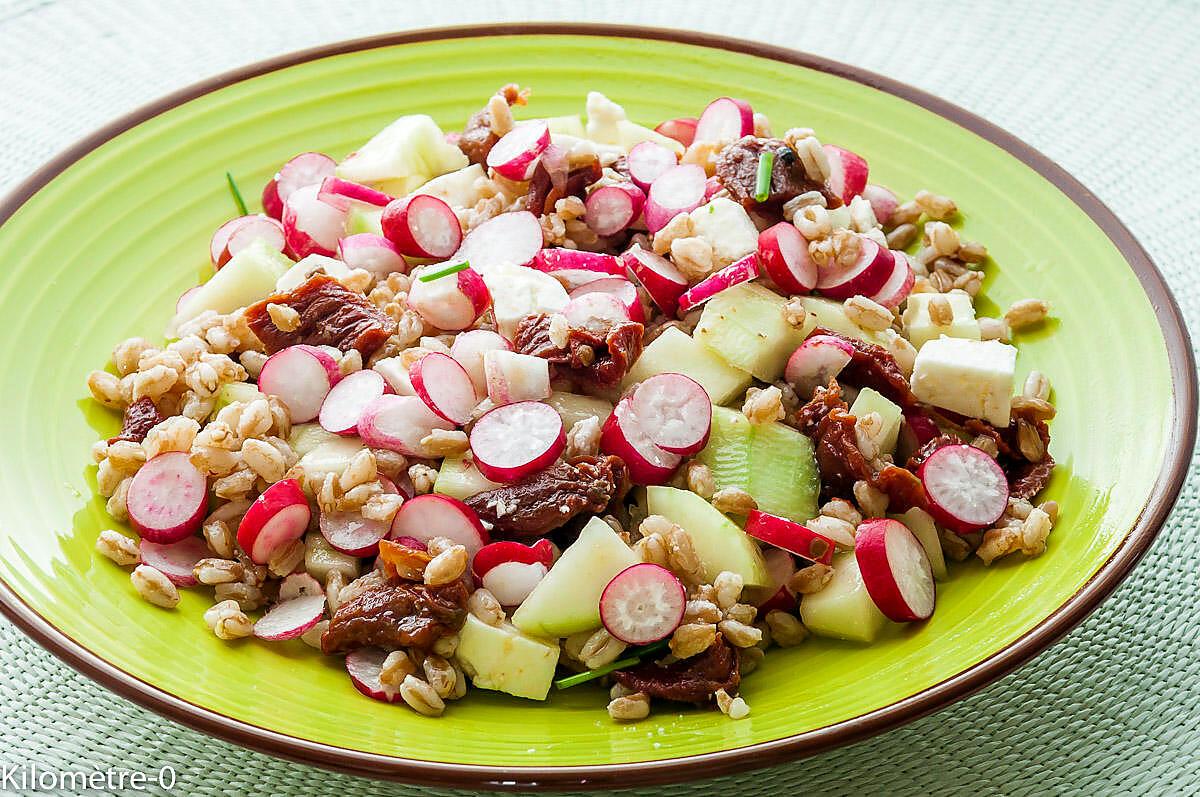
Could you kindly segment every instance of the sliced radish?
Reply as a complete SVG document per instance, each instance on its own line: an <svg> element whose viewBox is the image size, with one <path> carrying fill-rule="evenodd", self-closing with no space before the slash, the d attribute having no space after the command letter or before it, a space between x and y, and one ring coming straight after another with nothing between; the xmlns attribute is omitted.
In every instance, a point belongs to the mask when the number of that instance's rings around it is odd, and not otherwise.
<svg viewBox="0 0 1200 797"><path fill-rule="evenodd" d="M403 546L415 550L428 552L428 547L425 542L410 536L401 536L393 539L389 535L389 540Z"/></svg>
<svg viewBox="0 0 1200 797"><path fill-rule="evenodd" d="M1001 467L985 451L963 444L946 446L938 449L925 460L918 472L929 501L929 511L939 523L958 533L967 533L991 526L1001 517L1007 505L1009 494L1007 479Z"/></svg>
<svg viewBox="0 0 1200 797"><path fill-rule="evenodd" d="M423 319L439 329L451 331L463 330L472 326L492 302L491 292L477 270L469 268L424 282L419 277L442 268L441 263L422 267L413 273L419 278L412 282L408 297L408 305L419 313Z"/></svg>
<svg viewBox="0 0 1200 797"><path fill-rule="evenodd" d="M881 288L870 299L890 309L897 307L908 297L915 282L915 274L904 252L891 250L894 265L891 273Z"/></svg>
<svg viewBox="0 0 1200 797"><path fill-rule="evenodd" d="M664 258L636 245L621 256L622 261L646 289L654 303L668 316L673 316L677 310L679 298L688 287L688 280L674 265Z"/></svg>
<svg viewBox="0 0 1200 797"><path fill-rule="evenodd" d="M536 270L551 274L569 290L577 288L590 282L614 276L623 276L625 270L619 259L612 255L562 248L546 248L537 253L531 265Z"/></svg>
<svg viewBox="0 0 1200 797"><path fill-rule="evenodd" d="M844 266L834 260L821 267L817 287L826 297L841 300L857 295L872 296L882 288L894 271L895 261L889 249L864 236L859 236L860 248L859 256L850 267Z"/></svg>
<svg viewBox="0 0 1200 797"><path fill-rule="evenodd" d="M750 601L758 607L758 617L763 617L771 611L777 610L794 613L797 607L797 596L787 585L797 569L795 561L791 553L776 547L771 547L763 551L763 558L772 588L765 589L759 588L752 590L751 594L768 595L767 599Z"/></svg>
<svg viewBox="0 0 1200 797"><path fill-rule="evenodd" d="M586 199L584 221L593 232L600 236L611 236L626 229L637 219L645 204L646 197L642 189L632 183L618 183L600 187L590 193Z"/></svg>
<svg viewBox="0 0 1200 797"><path fill-rule="evenodd" d="M753 111L750 105L742 100L726 97L721 97L711 102L704 110L699 118L695 132L695 140L710 142L731 142L754 133Z"/></svg>
<svg viewBox="0 0 1200 797"><path fill-rule="evenodd" d="M481 585L491 593L503 607L518 606L524 601L548 572L547 565L537 562L528 564L514 561L500 563L491 569L481 578Z"/></svg>
<svg viewBox="0 0 1200 797"><path fill-rule="evenodd" d="M430 457L434 455L420 442L436 429L453 430L454 424L438 416L417 396L384 395L374 400L364 408L357 426L357 432L364 442L370 447L396 451L407 456Z"/></svg>
<svg viewBox="0 0 1200 797"><path fill-rule="evenodd" d="M647 190L652 182L664 172L678 163L678 158L673 151L653 141L644 141L637 144L630 149L626 157L626 163L630 177L639 188Z"/></svg>
<svg viewBox="0 0 1200 797"><path fill-rule="evenodd" d="M677 141L685 147L691 146L695 139L698 119L691 117L683 117L664 121L654 128L655 132Z"/></svg>
<svg viewBox="0 0 1200 797"><path fill-rule="evenodd" d="M210 244L210 255L215 268L220 269L235 255L255 240L263 240L271 248L281 252L286 248L287 244L283 226L279 221L262 214L253 214L236 218L222 225L214 234Z"/></svg>
<svg viewBox="0 0 1200 797"><path fill-rule="evenodd" d="M319 528L326 541L335 549L352 556L363 557L375 555L378 551L378 542L389 534L391 523L365 518L360 511L322 512L319 521ZM398 487L384 476L379 479L385 494L399 495Z"/></svg>
<svg viewBox="0 0 1200 797"><path fill-rule="evenodd" d="M433 352L420 359L409 368L409 375L416 393L434 413L448 421L460 425L470 420L473 409L479 400L473 382L464 368L450 355L439 352Z"/></svg>
<svg viewBox="0 0 1200 797"><path fill-rule="evenodd" d="M293 423L306 423L316 418L335 381L331 374L338 374L337 363L328 354L314 347L303 345L296 345L281 350L270 356L263 365L258 380L258 388L262 393L275 396L287 407Z"/></svg>
<svg viewBox="0 0 1200 797"><path fill-rule="evenodd" d="M484 353L483 358L488 397L494 403L499 405L531 400L536 401L548 398L551 393L549 366L547 360L531 355L501 350L493 350Z"/></svg>
<svg viewBox="0 0 1200 797"><path fill-rule="evenodd" d="M313 576L306 572L294 572L283 578L280 584L278 597L281 602L304 596L324 595L324 589L321 583Z"/></svg>
<svg viewBox="0 0 1200 797"><path fill-rule="evenodd" d="M633 395L631 405L634 413L648 431L651 441L661 449L675 454L688 455L699 452L707 444L711 428L712 405L707 391L693 379L678 373L663 373L648 378L639 385Z"/></svg>
<svg viewBox="0 0 1200 797"><path fill-rule="evenodd" d="M512 483L547 467L557 459L565 447L565 432L560 415L547 404L535 401L522 401L498 407L486 413L477 420L470 432L470 444L476 468L488 479L497 482Z"/></svg>
<svg viewBox="0 0 1200 797"><path fill-rule="evenodd" d="M562 312L570 326L587 329L599 335L603 335L615 325L630 320L628 309L616 296L607 293L585 292L571 299Z"/></svg>
<svg viewBox="0 0 1200 797"><path fill-rule="evenodd" d="M307 528L311 515L310 507L297 479L285 479L269 486L252 504L240 522L237 533L238 543L256 564L266 564L275 550L279 547L303 536Z"/></svg>
<svg viewBox="0 0 1200 797"><path fill-rule="evenodd" d="M853 152L831 144L827 144L823 146L830 168L829 184L831 191L847 205L856 196L860 195L867 186L868 172L868 164L862 157Z"/></svg>
<svg viewBox="0 0 1200 797"><path fill-rule="evenodd" d="M874 184L868 184L862 191L862 195L870 204L877 220L880 224L887 225L896 209L900 204L897 195L886 187Z"/></svg>
<svg viewBox="0 0 1200 797"><path fill-rule="evenodd" d="M487 393L488 387L484 363L484 357L488 351L511 351L512 347L511 343L498 333L488 330L469 330L456 335L449 354L466 370L478 394L483 395Z"/></svg>
<svg viewBox="0 0 1200 797"><path fill-rule="evenodd" d="M254 625L254 635L261 639L271 641L284 641L298 638L318 623L324 616L326 599L323 594L299 597L279 602L268 611Z"/></svg>
<svg viewBox="0 0 1200 797"><path fill-rule="evenodd" d="M895 622L909 622L927 620L935 609L936 592L931 566L923 547L911 531L900 522L892 519L871 519L858 526L855 541L855 558L860 570L863 583L872 600L884 615Z"/></svg>
<svg viewBox="0 0 1200 797"><path fill-rule="evenodd" d="M530 179L539 156L549 147L551 140L549 127L545 121L539 120L519 123L497 141L488 153L486 160L486 165L504 177L512 180L523 181Z"/></svg>
<svg viewBox="0 0 1200 797"><path fill-rule="evenodd" d="M808 242L793 224L786 222L780 222L759 233L757 252L762 269L779 288L790 294L802 294L811 292L818 283L818 269L810 256Z"/></svg>
<svg viewBox="0 0 1200 797"><path fill-rule="evenodd" d="M706 203L710 199L717 193L724 189L718 177L713 176L706 179L704 199Z"/></svg>
<svg viewBox="0 0 1200 797"><path fill-rule="evenodd" d="M854 350L851 344L841 338L830 335L813 335L806 339L789 358L784 371L785 380L795 388L798 395L806 398L811 397L817 388L827 386L830 379L837 376L853 358Z"/></svg>
<svg viewBox="0 0 1200 797"><path fill-rule="evenodd" d="M319 422L324 429L335 434L350 436L354 434L366 407L375 400L389 391L390 387L382 375L373 370L363 370L349 374L330 389L321 405L318 415Z"/></svg>
<svg viewBox="0 0 1200 797"><path fill-rule="evenodd" d="M667 483L682 461L682 456L661 449L653 442L646 427L633 411L630 397L626 397L616 404L613 412L606 420L602 428L600 447L603 452L621 457L629 469L631 481L639 485L654 485Z"/></svg>
<svg viewBox="0 0 1200 797"><path fill-rule="evenodd" d="M403 504L393 520L389 539L410 537L425 543L439 536L465 546L471 558L490 541L489 536L475 512L460 500L443 495L431 493L417 496Z"/></svg>
<svg viewBox="0 0 1200 797"><path fill-rule="evenodd" d="M395 199L390 195L364 185L334 176L328 176L322 181L318 196L323 201L336 207L341 207L347 210L351 207L351 202L360 202L382 208Z"/></svg>
<svg viewBox="0 0 1200 797"><path fill-rule="evenodd" d="M341 238L338 242L338 257L351 269L364 269L377 278L382 279L393 273L406 273L409 267L399 251L387 238L370 233L360 233Z"/></svg>
<svg viewBox="0 0 1200 797"><path fill-rule="evenodd" d="M476 578L481 578L494 567L507 562L530 564L540 563L549 569L554 559L554 547L550 540L542 538L532 545L526 545L513 541L498 541L487 544L477 552L472 561L472 572Z"/></svg>
<svg viewBox="0 0 1200 797"><path fill-rule="evenodd" d="M337 163L329 156L316 152L305 152L294 157L284 164L264 188L262 198L264 210L269 217L282 219L283 204L297 189L308 186L321 184L325 178L334 175Z"/></svg>
<svg viewBox="0 0 1200 797"><path fill-rule="evenodd" d="M334 254L345 225L346 211L321 201L318 197L319 185L308 185L295 190L284 203L282 221L288 247L298 259L311 254L330 256Z"/></svg>
<svg viewBox="0 0 1200 797"><path fill-rule="evenodd" d="M685 588L678 578L664 567L651 563L639 563L626 568L611 579L601 595L599 603L601 622L611 635L624 643L632 645L645 645L668 637L682 622L687 602Z"/></svg>
<svg viewBox="0 0 1200 797"><path fill-rule="evenodd" d="M205 541L195 536L167 545L152 542L144 538L140 544L141 562L162 572L176 586L189 587L198 584L194 574L194 567L199 561L212 555Z"/></svg>
<svg viewBox="0 0 1200 797"><path fill-rule="evenodd" d="M198 285L185 290L178 298L176 304L176 312L178 313L180 309L202 286Z"/></svg>
<svg viewBox="0 0 1200 797"><path fill-rule="evenodd" d="M131 523L144 540L164 545L178 542L190 536L199 528L207 507L207 478L192 465L187 452L166 452L158 455L146 462L134 476L127 493L127 509Z"/></svg>
<svg viewBox="0 0 1200 797"><path fill-rule="evenodd" d="M353 650L345 657L345 665L352 683L357 690L370 698L384 702L393 703L401 702L403 699L397 687L385 686L380 679L384 663L390 653L380 648L369 647Z"/></svg>
<svg viewBox="0 0 1200 797"><path fill-rule="evenodd" d="M667 169L651 184L644 209L644 220L650 233L654 233L663 228L679 213L689 213L704 202L707 176L703 168L694 164L681 164Z"/></svg>
<svg viewBox="0 0 1200 797"><path fill-rule="evenodd" d="M683 293L679 299L679 313L685 313L702 304L724 290L756 279L760 275L756 254L750 254L737 261L717 271Z"/></svg>
<svg viewBox="0 0 1200 797"><path fill-rule="evenodd" d="M787 551L808 560L828 565L832 560L835 547L835 541L796 522L757 510L749 510L745 529L746 533L757 539Z"/></svg>
<svg viewBox="0 0 1200 797"><path fill-rule="evenodd" d="M640 323L645 323L645 311L643 307L641 298L635 285L623 276L593 280L574 289L569 295L572 300L591 293L605 294L614 297L624 310L625 316L628 320Z"/></svg>
<svg viewBox="0 0 1200 797"><path fill-rule="evenodd" d="M443 199L423 194L393 200L385 208L381 218L381 225L384 236L391 241L402 254L412 257L446 259L459 249L463 239L461 225L453 209Z"/></svg>
<svg viewBox="0 0 1200 797"><path fill-rule="evenodd" d="M473 268L483 273L491 266L503 263L525 265L531 262L543 247L543 231L536 215L528 211L515 211L501 214L481 224L466 235L453 260L467 260Z"/></svg>
<svg viewBox="0 0 1200 797"><path fill-rule="evenodd" d="M916 444L914 448L919 447L942 434L936 423L926 415L915 413L904 414L905 425L913 434Z"/></svg>
<svg viewBox="0 0 1200 797"><path fill-rule="evenodd" d="M271 218L278 220L282 218L283 206L283 201L280 199L278 191L278 183L274 177L264 186L261 196L261 202L264 214Z"/></svg>

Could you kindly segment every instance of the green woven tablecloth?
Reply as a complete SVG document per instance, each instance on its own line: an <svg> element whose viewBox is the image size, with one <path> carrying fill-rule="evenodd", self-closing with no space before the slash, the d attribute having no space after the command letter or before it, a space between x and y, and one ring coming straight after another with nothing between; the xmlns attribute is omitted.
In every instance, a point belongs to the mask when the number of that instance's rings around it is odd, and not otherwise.
<svg viewBox="0 0 1200 797"><path fill-rule="evenodd" d="M1074 173L1127 223L1165 273L1190 324L1200 321L1200 156L1200 8L1193 2L903 3L686 0L679 2L465 2L373 0L329 2L0 0L0 192L4 192L57 151L114 117L182 85L245 63L316 44L400 29L494 21L551 20L602 21L700 29L811 51L905 80L966 107L1025 139ZM1013 675L947 710L872 740L805 761L699 784L636 790L638 794L689 794L701 789L721 794L1200 794L1200 606L1197 568L1200 485L1193 471L1170 523L1141 565L1108 602L1065 640ZM198 795L301 794L445 794L449 792L365 781L275 760L190 731L125 701L86 680L0 620L0 767L32 762L47 769L123 768L150 772L168 764L179 774L175 792ZM1096 321L1119 335L1120 318Z"/></svg>

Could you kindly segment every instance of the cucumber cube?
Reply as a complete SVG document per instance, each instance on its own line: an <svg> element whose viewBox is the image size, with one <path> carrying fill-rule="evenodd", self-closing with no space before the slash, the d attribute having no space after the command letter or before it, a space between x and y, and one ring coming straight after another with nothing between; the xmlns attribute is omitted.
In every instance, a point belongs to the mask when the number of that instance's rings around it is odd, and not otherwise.
<svg viewBox="0 0 1200 797"><path fill-rule="evenodd" d="M722 570L741 574L746 586L769 587L771 581L757 543L710 503L691 491L662 486L647 487L649 511L653 514L662 515L687 531L703 567L705 579L710 583Z"/></svg>
<svg viewBox="0 0 1200 797"><path fill-rule="evenodd" d="M800 603L800 617L806 628L816 635L869 643L874 641L887 622L865 588L854 551L837 554L832 561L833 577L820 592L802 596Z"/></svg>
<svg viewBox="0 0 1200 797"><path fill-rule="evenodd" d="M903 417L901 408L871 388L863 388L859 392L849 411L858 418L872 412L878 413L883 421L883 430L879 441L881 454L892 454L895 450L898 436Z"/></svg>
<svg viewBox="0 0 1200 797"><path fill-rule="evenodd" d="M705 388L714 404L725 404L742 393L751 382L751 374L732 365L677 327L669 327L647 346L623 381L622 389L660 373L681 373L692 378Z"/></svg>
<svg viewBox="0 0 1200 797"><path fill-rule="evenodd" d="M706 304L694 333L694 338L733 366L767 382L773 382L782 375L788 358L803 341L812 326L811 317L803 329L796 329L784 319L783 310L786 298L763 286L751 283L744 283L720 292Z"/></svg>
<svg viewBox="0 0 1200 797"><path fill-rule="evenodd" d="M528 636L509 623L490 626L469 613L459 633L459 643L455 656L475 687L503 692L515 696L535 700L545 700L550 688L558 662L560 650L556 642Z"/></svg>

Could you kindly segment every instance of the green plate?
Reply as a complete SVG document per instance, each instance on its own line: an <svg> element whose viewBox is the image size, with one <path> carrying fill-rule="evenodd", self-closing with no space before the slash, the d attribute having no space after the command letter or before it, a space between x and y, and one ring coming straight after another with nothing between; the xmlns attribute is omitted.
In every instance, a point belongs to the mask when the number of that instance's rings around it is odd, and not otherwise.
<svg viewBox="0 0 1200 797"><path fill-rule="evenodd" d="M0 354L6 409L1 416L0 600L7 615L55 653L120 694L208 732L279 755L366 774L441 784L643 785L765 765L857 739L945 705L1017 666L1063 634L1109 593L1149 545L1179 490L1194 437L1195 374L1184 326L1162 279L1127 230L1079 184L1028 146L959 108L887 79L797 53L695 34L584 26L525 26L428 31L336 45L261 64L185 90L104 129L36 173L0 207L0 251L6 253L0 303L9 341ZM782 128L801 124L868 157L873 180L908 196L926 187L953 197L965 211L964 236L985 242L994 256L986 287L988 313L1026 296L1051 300L1053 321L1020 337L1019 376L1035 367L1051 376L1058 408L1051 450L1060 464L1047 496L1060 502L1063 518L1041 558L955 566L930 623L896 630L871 648L820 640L771 654L743 688L752 716L734 723L716 712L659 707L649 719L629 726L610 723L599 688L575 688L541 705L477 690L437 720L360 697L337 662L295 643L223 643L200 620L209 596L190 590L176 611L159 610L134 596L126 572L92 552L97 531L113 525L97 497L88 446L118 429L118 419L86 398L85 374L106 362L112 344L132 334L156 337L205 259L211 231L234 212L223 178L228 169L251 195L288 156L306 149L346 154L401 113L428 112L446 129L455 129L500 85L513 80L535 88L530 115L578 113L587 90L603 90L643 123L698 113L713 96L742 96Z"/></svg>

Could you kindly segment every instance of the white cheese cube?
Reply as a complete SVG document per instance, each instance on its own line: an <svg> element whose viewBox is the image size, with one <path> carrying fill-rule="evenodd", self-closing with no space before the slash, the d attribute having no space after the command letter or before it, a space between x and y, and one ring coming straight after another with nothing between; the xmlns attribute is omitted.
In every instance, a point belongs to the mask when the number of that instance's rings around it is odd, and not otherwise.
<svg viewBox="0 0 1200 797"><path fill-rule="evenodd" d="M727 198L719 198L690 212L695 235L704 239L712 246L714 266L720 268L728 265L757 250L758 231L742 205Z"/></svg>
<svg viewBox="0 0 1200 797"><path fill-rule="evenodd" d="M924 344L943 335L955 338L980 340L980 328L975 316L971 297L964 291L955 290L945 294L927 293L917 293L909 295L906 308L902 318L908 338L915 348L921 349ZM929 304L936 296L943 296L949 304L953 319L949 325L941 326L934 324L930 317Z"/></svg>
<svg viewBox="0 0 1200 797"><path fill-rule="evenodd" d="M982 341L942 336L923 345L918 352L911 381L911 388L918 399L934 406L972 417L984 419L998 427L1007 427L1010 421L1010 409L1014 380L1016 348L996 341Z"/></svg>
<svg viewBox="0 0 1200 797"><path fill-rule="evenodd" d="M586 112L587 116L586 131L586 136L593 141L604 144L619 144L618 122L628 120L623 108L601 93L593 91L588 93L586 101Z"/></svg>

